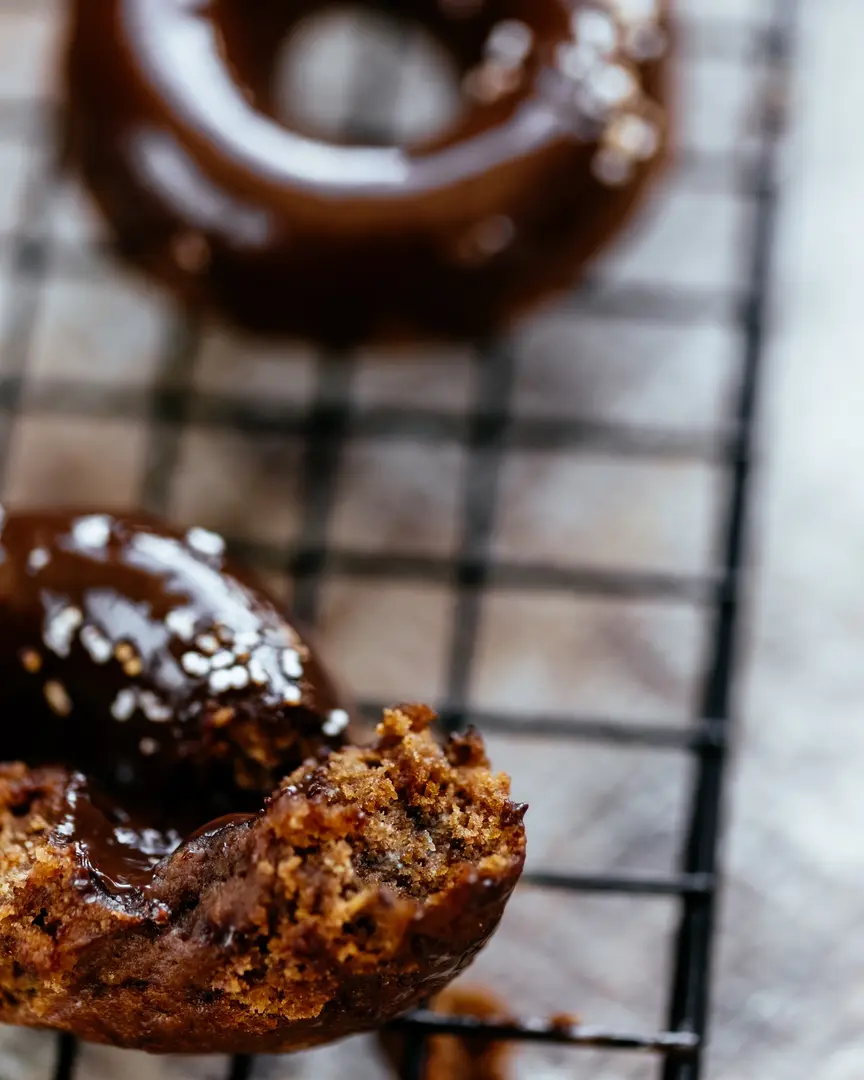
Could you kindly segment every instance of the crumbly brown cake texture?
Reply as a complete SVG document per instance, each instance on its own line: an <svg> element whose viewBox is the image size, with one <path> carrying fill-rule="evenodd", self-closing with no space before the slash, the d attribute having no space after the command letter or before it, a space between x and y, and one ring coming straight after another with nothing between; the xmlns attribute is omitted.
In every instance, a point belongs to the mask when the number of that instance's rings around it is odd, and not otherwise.
<svg viewBox="0 0 864 1080"><path fill-rule="evenodd" d="M510 1068L511 1048L507 1043L469 1035L462 1036L442 1035L429 1038L426 1046L423 1080L508 1080L513 1075ZM457 985L448 987L438 995L432 1007L435 1012L447 1016L471 1017L486 1021L505 1021L508 1017L508 1010L502 1001L487 987ZM412 1074L407 1067L405 1038L400 1032L387 1029L379 1037L381 1048L400 1080L411 1080Z"/></svg>
<svg viewBox="0 0 864 1080"><path fill-rule="evenodd" d="M261 1052L300 1049L378 1026L440 990L465 968L495 929L524 864L524 806L511 802L508 776L491 773L479 734L455 735L442 745L431 735L432 711L414 706L386 711L371 747L345 746L304 762L264 802L263 809L206 825L136 879L119 882L101 874L75 832L81 813L109 815L83 774L61 766L0 765L0 1022L70 1031L86 1040L159 1052ZM112 843L123 844L123 831L117 826Z"/></svg>

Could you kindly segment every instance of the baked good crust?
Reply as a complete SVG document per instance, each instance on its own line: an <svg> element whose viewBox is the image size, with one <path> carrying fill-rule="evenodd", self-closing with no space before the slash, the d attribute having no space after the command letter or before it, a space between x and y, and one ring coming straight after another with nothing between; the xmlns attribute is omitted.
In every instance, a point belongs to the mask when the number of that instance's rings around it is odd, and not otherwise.
<svg viewBox="0 0 864 1080"><path fill-rule="evenodd" d="M387 711L372 748L347 747L299 767L270 798L260 814L192 838L157 866L150 885L112 894L87 862L85 849L63 829L70 790L84 779L60 767L0 766L0 1022L70 1031L82 1039L155 1052L272 1052L300 1049L378 1026L438 991L466 966L496 928L525 858L524 807L510 802L508 777L490 773L479 735L454 736L443 748L430 735L433 713L420 706Z"/></svg>

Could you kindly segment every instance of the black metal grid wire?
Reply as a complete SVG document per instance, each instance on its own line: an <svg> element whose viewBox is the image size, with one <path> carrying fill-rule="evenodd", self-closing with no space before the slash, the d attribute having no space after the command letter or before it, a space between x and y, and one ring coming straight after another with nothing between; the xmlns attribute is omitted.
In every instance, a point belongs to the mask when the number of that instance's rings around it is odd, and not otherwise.
<svg viewBox="0 0 864 1080"><path fill-rule="evenodd" d="M408 1036L408 1075L422 1080L425 1041L433 1034L465 1034L611 1050L642 1050L660 1057L664 1080L698 1080L708 1024L712 946L719 879L718 855L729 728L734 717L733 684L743 594L748 505L761 380L787 82L794 14L789 0L776 0L769 28L753 42L753 56L768 72L757 121L755 156L748 157L735 187L754 202L747 275L733 301L741 337L737 392L732 411L719 431L670 431L621 424L517 417L512 408L515 362L506 342L480 343L474 353L474 396L467 418L420 407L375 407L353 411L350 392L356 365L351 355L320 356L311 407L274 406L268 410L192 391L192 369L199 341L199 326L177 316L164 343L161 369L146 403L150 434L141 495L148 508L165 511L183 429L193 417L197 425L296 435L302 443L302 529L290 551L233 538L233 548L263 567L286 572L296 583L294 604L301 619L315 621L323 575L339 570L352 576L450 584L456 593L443 722L451 731L475 723L482 731L643 747L676 749L693 759L693 778L686 834L677 871L667 875L588 875L533 872L525 882L543 889L677 898L680 907L665 1030L640 1035L529 1019L491 1025L463 1017L444 1017L420 1010L396 1022ZM494 585L542 591L684 601L707 610L713 626L698 715L687 728L641 723L610 717L515 717L465 707L478 639L479 608L485 590ZM505 450L589 447L622 457L709 462L726 470L722 556L712 572L702 576L575 569L503 561L489 554ZM408 434L416 442L457 442L466 452L458 547L452 558L341 552L328 545L328 527L348 434L386 439ZM14 282L5 332L0 407L7 418L19 413L48 251L40 226L52 189L47 168L32 181L17 231L5 244ZM729 300L704 293L625 288L610 296L590 283L568 301L578 309L676 322L723 308ZM133 391L85 401L82 411L110 408L112 417L141 416L141 400ZM710 187L727 162L686 154L678 167L699 186ZM73 1080L78 1047L71 1037L58 1038L53 1080ZM42 391L39 406L47 415L66 413L76 388L55 383ZM88 275L87 255L54 243L50 255L69 275ZM7 129L37 120L30 105L0 99L0 114ZM720 54L729 44L728 28L720 23L703 30L704 41ZM225 1080L245 1080L255 1067L251 1057L235 1057ZM11 424L0 426L0 467L5 468ZM15 8L18 0L3 0L2 7Z"/></svg>

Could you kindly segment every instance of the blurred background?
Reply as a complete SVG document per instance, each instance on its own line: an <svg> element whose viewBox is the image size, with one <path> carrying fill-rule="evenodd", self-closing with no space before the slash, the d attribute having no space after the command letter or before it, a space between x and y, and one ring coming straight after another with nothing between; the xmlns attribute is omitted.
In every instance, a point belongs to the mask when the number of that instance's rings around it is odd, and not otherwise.
<svg viewBox="0 0 864 1080"><path fill-rule="evenodd" d="M669 877L679 865L694 770L683 729L701 714L721 544L750 291L766 100L779 85L770 50L774 8L765 0L679 0L679 158L637 222L593 268L588 281L490 347L420 347L332 356L307 345L265 345L179 313L166 296L108 258L98 221L75 184L52 176L56 59L63 22L62 0L0 0L0 477L5 498L16 505L73 502L148 509L217 530L317 627L323 650L363 703L424 699L457 715L485 719L493 763L512 772L515 797L529 802L529 869L543 873ZM858 369L864 248L859 239L864 158L857 135L864 11L856 0L821 0L798 13L788 137L780 158L780 225L769 284L771 327L757 440L760 456L746 592L748 627L734 709L740 720L735 741L708 1076L860 1080L864 1058L858 883L864 870L861 788L864 606L864 490L859 482L864 386ZM569 1013L610 1030L650 1032L665 1028L678 897L542 889L528 884L518 890L499 933L465 980L491 986L519 1016ZM284 81L287 96L309 98L308 122L325 133L345 109L349 62L406 67L401 93L370 105L370 123L407 135L434 129L453 109L458 89L434 45L418 33L406 52L387 25L352 8L302 41ZM660 1076L653 1058L548 1046L520 1049L511 1067L516 1078ZM77 1080L216 1080L225 1065L212 1059L152 1060L101 1048L81 1049ZM258 1061L252 1075L259 1079L387 1076L368 1038L294 1058ZM37 1033L7 1031L0 1038L2 1080L46 1080L54 1043ZM594 718L659 730L655 747L590 735ZM507 731L534 718L579 731L554 739ZM468 588L458 575L467 559L487 568ZM491 412L505 420L485 442L478 420Z"/></svg>

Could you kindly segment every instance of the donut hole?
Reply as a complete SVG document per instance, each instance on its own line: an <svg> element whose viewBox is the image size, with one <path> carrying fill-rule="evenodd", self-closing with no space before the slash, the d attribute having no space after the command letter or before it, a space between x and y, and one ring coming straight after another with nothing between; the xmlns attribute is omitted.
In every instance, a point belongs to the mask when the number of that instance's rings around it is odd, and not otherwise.
<svg viewBox="0 0 864 1080"><path fill-rule="evenodd" d="M262 0L252 19L245 0L215 0L213 12L224 61L252 106L293 132L338 144L426 146L452 140L498 121L529 91L541 60L537 46L543 36L566 36L569 24L560 0L427 0L373 0L345 4L303 0L287 5L276 0Z"/></svg>
<svg viewBox="0 0 864 1080"><path fill-rule="evenodd" d="M436 137L458 122L465 110L460 66L449 48L421 23L357 5L328 8L301 21L281 44L272 75L272 114L287 127L330 141L385 145L397 145L422 142Z"/></svg>

